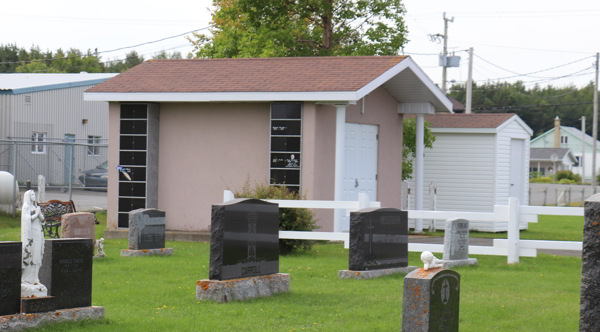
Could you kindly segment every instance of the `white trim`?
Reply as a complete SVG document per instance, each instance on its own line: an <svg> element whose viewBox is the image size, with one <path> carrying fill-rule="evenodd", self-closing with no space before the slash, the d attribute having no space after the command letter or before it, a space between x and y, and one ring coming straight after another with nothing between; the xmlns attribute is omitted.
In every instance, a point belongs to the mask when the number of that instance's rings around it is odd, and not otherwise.
<svg viewBox="0 0 600 332"><path fill-rule="evenodd" d="M495 134L496 132L495 128L434 128L430 127L430 130L435 133L478 133Z"/></svg>
<svg viewBox="0 0 600 332"><path fill-rule="evenodd" d="M338 101L334 103L354 104L359 98L356 97L357 93L353 91L330 91L326 92L153 92L149 93L141 92L84 92L84 101L102 101L127 102L131 101L156 102L213 102L258 101L262 102L267 101Z"/></svg>
<svg viewBox="0 0 600 332"><path fill-rule="evenodd" d="M513 121L515 121L520 125L528 132L530 136L533 135L533 131L521 118L516 115L512 116L512 117L496 128L496 132L500 132L502 130L507 126Z"/></svg>
<svg viewBox="0 0 600 332"><path fill-rule="evenodd" d="M398 64L391 68L375 79L357 91L357 100L365 96L407 68L411 69L413 72L421 81L450 113L453 113L452 107L452 103L423 71L410 57L407 57Z"/></svg>

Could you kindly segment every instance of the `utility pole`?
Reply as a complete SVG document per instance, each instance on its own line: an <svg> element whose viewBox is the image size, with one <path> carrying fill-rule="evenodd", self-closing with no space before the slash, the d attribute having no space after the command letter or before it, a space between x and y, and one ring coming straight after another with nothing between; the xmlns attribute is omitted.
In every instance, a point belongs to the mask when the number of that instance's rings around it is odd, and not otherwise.
<svg viewBox="0 0 600 332"><path fill-rule="evenodd" d="M597 53L596 56L595 69L596 67L595 80L595 84L593 98L593 144L592 159L593 157L592 164L592 185L593 193L596 194L596 166L597 150L596 152L597 146L597 134L598 112L598 75L599 67L600 53Z"/></svg>
<svg viewBox="0 0 600 332"><path fill-rule="evenodd" d="M469 60L468 75L466 91L466 106L465 113L469 114L471 113L472 101L472 78L473 56L473 48L471 47L468 52L469 52Z"/></svg>
<svg viewBox="0 0 600 332"><path fill-rule="evenodd" d="M444 32L443 36L444 40L443 53L443 68L442 89L443 94L447 94L446 79L447 81L447 69L448 65L447 60L447 52L448 30L448 22L453 22L454 18L450 19L446 18L446 12L443 13L444 25Z"/></svg>
<svg viewBox="0 0 600 332"><path fill-rule="evenodd" d="M582 153L579 161L581 169L582 183L585 183L585 162L584 164L585 158L584 159L585 153L585 131L586 131L585 127L585 123L586 119L584 115L581 118L581 128L582 134L581 138L582 144Z"/></svg>

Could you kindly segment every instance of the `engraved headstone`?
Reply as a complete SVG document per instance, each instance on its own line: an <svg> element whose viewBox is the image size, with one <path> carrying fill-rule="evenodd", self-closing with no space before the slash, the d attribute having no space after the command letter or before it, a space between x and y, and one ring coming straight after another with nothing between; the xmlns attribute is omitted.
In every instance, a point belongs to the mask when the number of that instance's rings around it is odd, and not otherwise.
<svg viewBox="0 0 600 332"><path fill-rule="evenodd" d="M21 242L0 242L0 316L7 315L18 314L20 311L21 285L21 258L22 246Z"/></svg>
<svg viewBox="0 0 600 332"><path fill-rule="evenodd" d="M279 272L279 205L254 199L235 199L224 203L212 205L210 266L209 273L209 280L226 280L275 274Z"/></svg>
<svg viewBox="0 0 600 332"><path fill-rule="evenodd" d="M403 324L403 331L408 332L459 332L459 326L460 275L456 272L451 270L435 269L426 270L419 268L408 274L404 279L404 301Z"/></svg>
<svg viewBox="0 0 600 332"><path fill-rule="evenodd" d="M166 212L154 209L138 209L130 212L129 217L128 249L132 250L155 249L165 248L165 213Z"/></svg>
<svg viewBox="0 0 600 332"><path fill-rule="evenodd" d="M350 236L349 270L354 271L360 271L375 270L395 268L408 266L408 223L407 212L396 209L388 208L370 208L351 213Z"/></svg>
<svg viewBox="0 0 600 332"><path fill-rule="evenodd" d="M476 259L468 257L469 241L469 222L468 220L456 218L457 219L448 219L445 224L444 247L444 252L443 256L444 264L444 268L448 268L465 265L473 265L477 263Z"/></svg>
<svg viewBox="0 0 600 332"><path fill-rule="evenodd" d="M91 239L48 239L45 243L44 259L40 273L40 280L47 286L49 295L56 297L56 309L62 309L91 306L92 298L92 265L93 247Z"/></svg>
<svg viewBox="0 0 600 332"><path fill-rule="evenodd" d="M87 212L77 212L75 213L71 213L65 214L61 216L61 238L87 238L92 239L95 244L96 238L96 226L95 222L96 220L94 214Z"/></svg>
<svg viewBox="0 0 600 332"><path fill-rule="evenodd" d="M584 332L600 331L600 232L600 194L595 194L587 199L584 204L584 235L583 240L582 263L581 289L580 300L580 331Z"/></svg>

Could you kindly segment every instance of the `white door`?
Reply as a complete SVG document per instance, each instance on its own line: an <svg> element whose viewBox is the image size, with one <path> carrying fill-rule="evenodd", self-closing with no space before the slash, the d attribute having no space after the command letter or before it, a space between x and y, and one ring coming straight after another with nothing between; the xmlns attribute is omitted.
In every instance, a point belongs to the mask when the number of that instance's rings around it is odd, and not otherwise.
<svg viewBox="0 0 600 332"><path fill-rule="evenodd" d="M370 201L376 201L377 183L377 150L378 126L374 125L347 123L345 125L345 138L343 192L343 201L356 201L359 193L363 192L368 194ZM341 228L345 231L349 230L349 217L344 216Z"/></svg>
<svg viewBox="0 0 600 332"><path fill-rule="evenodd" d="M509 196L518 198L520 204L525 204L524 197L524 173L525 151L525 141L522 139L511 139L510 164L510 181Z"/></svg>

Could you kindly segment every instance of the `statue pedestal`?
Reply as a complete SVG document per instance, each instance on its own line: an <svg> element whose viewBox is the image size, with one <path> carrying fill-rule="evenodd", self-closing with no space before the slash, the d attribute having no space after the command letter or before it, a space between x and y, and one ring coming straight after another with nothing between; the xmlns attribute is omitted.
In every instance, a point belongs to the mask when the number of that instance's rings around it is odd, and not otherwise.
<svg viewBox="0 0 600 332"><path fill-rule="evenodd" d="M21 297L24 298L37 297L35 298L46 297L48 296L48 291L46 287L42 284L39 284L35 285L26 283L22 283L21 286Z"/></svg>

